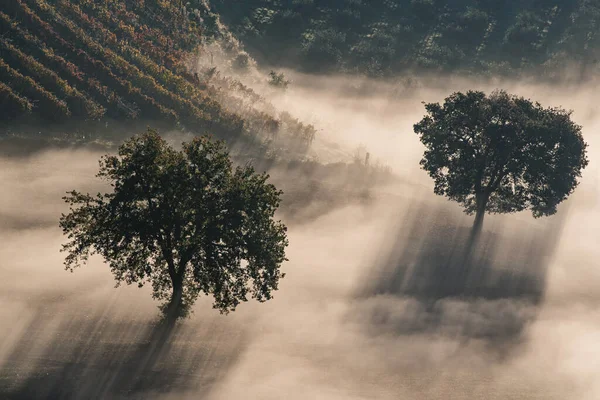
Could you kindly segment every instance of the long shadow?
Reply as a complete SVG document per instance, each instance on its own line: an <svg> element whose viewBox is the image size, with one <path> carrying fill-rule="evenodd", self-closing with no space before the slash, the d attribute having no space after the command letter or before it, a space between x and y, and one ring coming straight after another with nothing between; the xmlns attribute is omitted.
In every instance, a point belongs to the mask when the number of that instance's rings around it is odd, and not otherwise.
<svg viewBox="0 0 600 400"><path fill-rule="evenodd" d="M192 329L182 326L168 327L143 321L115 320L111 314L105 310L90 318L83 315L64 317L65 307L57 306L38 310L25 330L26 334L15 347L3 366L0 379L0 398L13 399L142 399L172 393L193 392L199 399L208 395L213 387L236 361L244 345L244 334L219 321L212 319Z"/></svg>
<svg viewBox="0 0 600 400"><path fill-rule="evenodd" d="M469 241L470 227L461 214L444 207L432 207L426 204L413 204L406 217L392 233L392 241L380 251L381 256L358 291L358 302L365 308L369 329L375 334L384 332L398 334L430 333L452 335L465 339L477 338L499 343L504 343L518 340L527 324L534 319L545 292L547 269L560 234L562 220L558 217L540 223L522 224L516 228L506 227L505 232L497 229L484 231L470 254L466 248Z"/></svg>

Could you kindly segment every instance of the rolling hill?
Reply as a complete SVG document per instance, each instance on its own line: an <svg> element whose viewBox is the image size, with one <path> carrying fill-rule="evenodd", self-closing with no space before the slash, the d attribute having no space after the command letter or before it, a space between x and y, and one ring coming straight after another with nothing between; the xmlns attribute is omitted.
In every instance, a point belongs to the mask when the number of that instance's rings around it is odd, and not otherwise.
<svg viewBox="0 0 600 400"><path fill-rule="evenodd" d="M303 124L286 113L280 113L263 98L237 80L219 74L216 68L196 69L198 52L204 45L220 40L233 57L246 57L218 23L218 18L203 1L192 7L189 3L154 0L127 2L112 0L6 0L0 12L0 27L4 34L0 38L0 119L5 130L17 124L83 131L98 131L114 123L146 125L166 129L174 128L201 133L210 133L223 138L259 138L261 143L280 134L293 139L302 148L309 146L316 131L312 126Z"/></svg>
<svg viewBox="0 0 600 400"><path fill-rule="evenodd" d="M77 134L129 132L150 126L163 130L176 129L244 140L279 151L285 147L301 154L310 147L317 129L280 110L248 86L222 71L224 65L239 72L254 68L254 58L265 65L292 68L310 72L341 72L378 77L400 76L412 72L455 72L471 74L549 77L559 78L568 65L582 79L595 73L600 44L600 0L539 0L494 2L486 0L463 0L456 3L438 0L314 0L292 1L254 0L127 1L111 0L4 0L0 14L0 132L73 132ZM214 44L222 51L218 61L212 66ZM198 62L209 57L210 64Z"/></svg>

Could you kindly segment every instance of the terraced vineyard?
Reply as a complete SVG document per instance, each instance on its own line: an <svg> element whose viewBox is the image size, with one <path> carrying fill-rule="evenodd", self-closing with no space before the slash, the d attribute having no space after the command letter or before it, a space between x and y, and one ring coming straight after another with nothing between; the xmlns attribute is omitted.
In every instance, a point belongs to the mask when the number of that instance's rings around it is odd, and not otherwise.
<svg viewBox="0 0 600 400"><path fill-rule="evenodd" d="M67 120L100 121L104 119L158 121L162 124L181 125L195 130L232 135L241 134L246 128L242 117L223 108L207 91L207 85L185 67L186 55L202 42L202 27L171 2L152 0L138 2L77 0L5 0L0 14L0 27L4 34L0 38L0 116L3 121L16 120L51 122L63 122Z"/></svg>

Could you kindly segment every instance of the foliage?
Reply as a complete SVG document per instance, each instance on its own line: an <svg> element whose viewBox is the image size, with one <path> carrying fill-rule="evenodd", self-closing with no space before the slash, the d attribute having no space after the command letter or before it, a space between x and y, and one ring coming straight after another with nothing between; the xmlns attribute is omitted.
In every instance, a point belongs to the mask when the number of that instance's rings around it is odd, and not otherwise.
<svg viewBox="0 0 600 400"><path fill-rule="evenodd" d="M53 71L47 68L32 57L25 54L17 48L4 39L0 38L0 46L4 51L5 61L10 62L12 66L26 72L38 82L42 85L63 98L74 116L85 116L95 119L99 118L103 115L105 110L98 104L94 102L82 93L69 85L66 81L62 79Z"/></svg>
<svg viewBox="0 0 600 400"><path fill-rule="evenodd" d="M42 87L29 77L23 75L11 67L2 59L0 59L0 78L2 82L7 82L15 93L23 94L28 99L32 99L32 102L43 116L50 120L63 120L71 115L66 103L58 98L53 94Z"/></svg>
<svg viewBox="0 0 600 400"><path fill-rule="evenodd" d="M282 73L278 73L274 71L270 71L269 76L270 77L269 81L269 85L270 85L276 88L283 89L287 89L290 83L290 81L285 79L285 75Z"/></svg>
<svg viewBox="0 0 600 400"><path fill-rule="evenodd" d="M102 62L109 69L111 75L128 77L127 83L122 80L121 84L129 96L136 96L144 105L148 106L148 111L158 113L162 118L174 120L179 116L173 109L175 102L171 102L171 95L157 84L154 79L130 64L120 56L91 39L87 33L73 22L59 13L51 6L43 0L33 0L36 4L39 12L54 21L56 29L66 38L76 43L81 43L91 56ZM167 101L164 105L158 100Z"/></svg>
<svg viewBox="0 0 600 400"><path fill-rule="evenodd" d="M56 116L67 114L88 119L146 119L155 124L202 132L210 131L224 138L243 138L253 143L270 140L275 136L288 135L294 140L306 136L305 144L310 143L315 133L302 124L287 124L280 119L276 110L250 89L234 79L199 75L193 62L208 41L221 40L220 46L234 58L229 62L248 69L255 63L225 29L206 1L176 1L146 0L139 2L124 2L120 0L8 0L0 15L0 27L9 34L0 39L5 63L16 73L35 83L37 92L29 90L28 94L13 86L11 92L33 104L33 115L48 120L56 120ZM35 106L41 99L28 96L38 92L48 94L59 107L66 103L66 112L55 113ZM29 114L24 108L15 108L20 111L24 115Z"/></svg>
<svg viewBox="0 0 600 400"><path fill-rule="evenodd" d="M477 212L480 219L485 212L496 213L509 213L531 209L535 218L555 214L558 205L570 195L578 184L577 179L588 163L586 155L586 144L583 139L580 127L571 120L571 113L560 108L544 108L538 103L501 91L497 91L488 96L478 91L469 91L465 93L457 92L446 98L443 104L431 103L425 105L428 114L413 127L426 148L421 165L435 181L435 193L449 198L460 203L467 213Z"/></svg>
<svg viewBox="0 0 600 400"><path fill-rule="evenodd" d="M244 120L245 129L252 132L262 132L263 136L271 145L276 147L280 144L290 150L303 153L310 147L316 135L316 128L312 125L303 123L286 112L278 112L276 108L262 96L258 94L251 88L245 85L238 80L227 76L221 76L219 71L214 67L201 72L209 87L207 90L210 96L222 104L231 112L241 116Z"/></svg>
<svg viewBox="0 0 600 400"><path fill-rule="evenodd" d="M25 98L17 94L8 86L0 81L0 115L3 119L7 120L16 118L17 115L24 113L30 113L33 107L31 103Z"/></svg>
<svg viewBox="0 0 600 400"><path fill-rule="evenodd" d="M0 27L11 33L12 42L20 49L27 54L40 60L45 65L50 68L72 86L81 88L107 110L107 115L116 118L135 118L137 115L132 106L125 101L113 91L106 86L101 84L96 78L88 77L77 65L58 54L53 49L49 47L39 38L31 34L7 15L0 11Z"/></svg>
<svg viewBox="0 0 600 400"><path fill-rule="evenodd" d="M315 1L241 0L212 0L213 7L253 54L272 65L300 68L310 72L335 71L364 73L371 76L394 75L406 70L423 69L436 71L493 72L507 74L518 74L542 70L547 76L560 73L566 62L576 61L584 65L590 65L600 52L600 37L597 33L600 25L600 3L596 0L493 1L487 0L467 0L450 2L439 0L325 0Z"/></svg>
<svg viewBox="0 0 600 400"><path fill-rule="evenodd" d="M233 167L223 143L202 136L184 144L181 151L174 150L153 130L134 137L122 145L117 156L106 156L101 159L99 176L112 184L113 192L94 196L72 191L64 199L70 206L70 212L61 216L60 225L70 241L62 247L68 253L65 264L70 271L86 262L91 254L99 254L107 261L117 281L141 286L148 282L152 285L154 298L163 302L162 310L171 318L184 316L199 295L203 293L214 297L214 307L223 312L232 311L250 295L259 301L269 300L283 275L278 268L285 259L286 226L273 220L282 193L268 182L268 175L256 173L252 167Z"/></svg>
<svg viewBox="0 0 600 400"><path fill-rule="evenodd" d="M89 2L80 1L104 20L118 24L122 32L133 33L131 45L126 41L120 41L93 16L86 15L75 2L35 0L8 0L6 13L1 14L0 23L18 35L13 46L26 57L32 55L49 60L55 77L63 80L60 84L63 89L70 86L97 107L87 115L97 119L103 106L111 117L160 119L203 130L211 127L217 132L238 134L243 124L237 116L224 112L218 103L208 97L195 82L190 82L187 70L183 65L185 52L198 43L197 30L184 22L178 29L172 28L168 22L169 15L176 16L177 11L166 2L131 3L129 10L123 8L124 2L109 1L89 7ZM59 100L70 102L68 93L63 90L56 91L57 85L47 79L42 83L39 73L32 73L34 63L30 62L20 63L18 72L29 76L48 91L56 94ZM159 64L141 54L164 56ZM151 27L141 25L140 21L152 21L157 19ZM124 23L123 15L137 17ZM177 33L167 38L166 31ZM153 46L161 51L146 51ZM157 11L161 12L160 17L155 16ZM8 14L16 16L14 21ZM155 42L148 41L150 35Z"/></svg>

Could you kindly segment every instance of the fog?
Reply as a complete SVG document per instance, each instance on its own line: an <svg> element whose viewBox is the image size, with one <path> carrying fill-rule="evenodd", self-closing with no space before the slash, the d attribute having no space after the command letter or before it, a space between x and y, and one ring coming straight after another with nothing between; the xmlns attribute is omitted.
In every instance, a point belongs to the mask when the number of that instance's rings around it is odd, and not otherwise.
<svg viewBox="0 0 600 400"><path fill-rule="evenodd" d="M115 287L109 269L97 258L73 274L64 271L58 217L66 210L60 196L70 189L95 192L106 187L94 178L102 152L83 148L45 151L0 159L0 261L0 392L12 399L38 398L279 399L555 399L594 400L600 398L600 274L598 263L597 228L600 218L598 191L598 126L595 87L553 87L514 82L475 82L457 78L432 79L400 93L391 85L364 82L353 94L343 88L353 84L340 78L304 76L288 72L294 81L289 90L272 101L321 129L310 154L322 162L349 161L360 145L376 160L392 168L399 180L369 188L369 201L342 201L303 221L282 210L281 217L289 224L288 262L282 267L287 274L273 300L263 304L247 302L227 317L212 309L209 297L198 300L192 318L181 323L171 346L154 367L140 376L129 370L128 358L144 349L145 335L158 313L148 288ZM472 221L458 206L434 195L432 182L417 166L423 150L411 127L425 113L421 101L440 101L452 91L473 88L492 90L498 87L552 105L575 110L573 118L582 125L591 160L574 195L560 207L557 216L536 220L528 213L486 217L481 250L468 270L461 268L455 256ZM271 171L284 191L295 191L298 180L285 178L287 171Z"/></svg>

